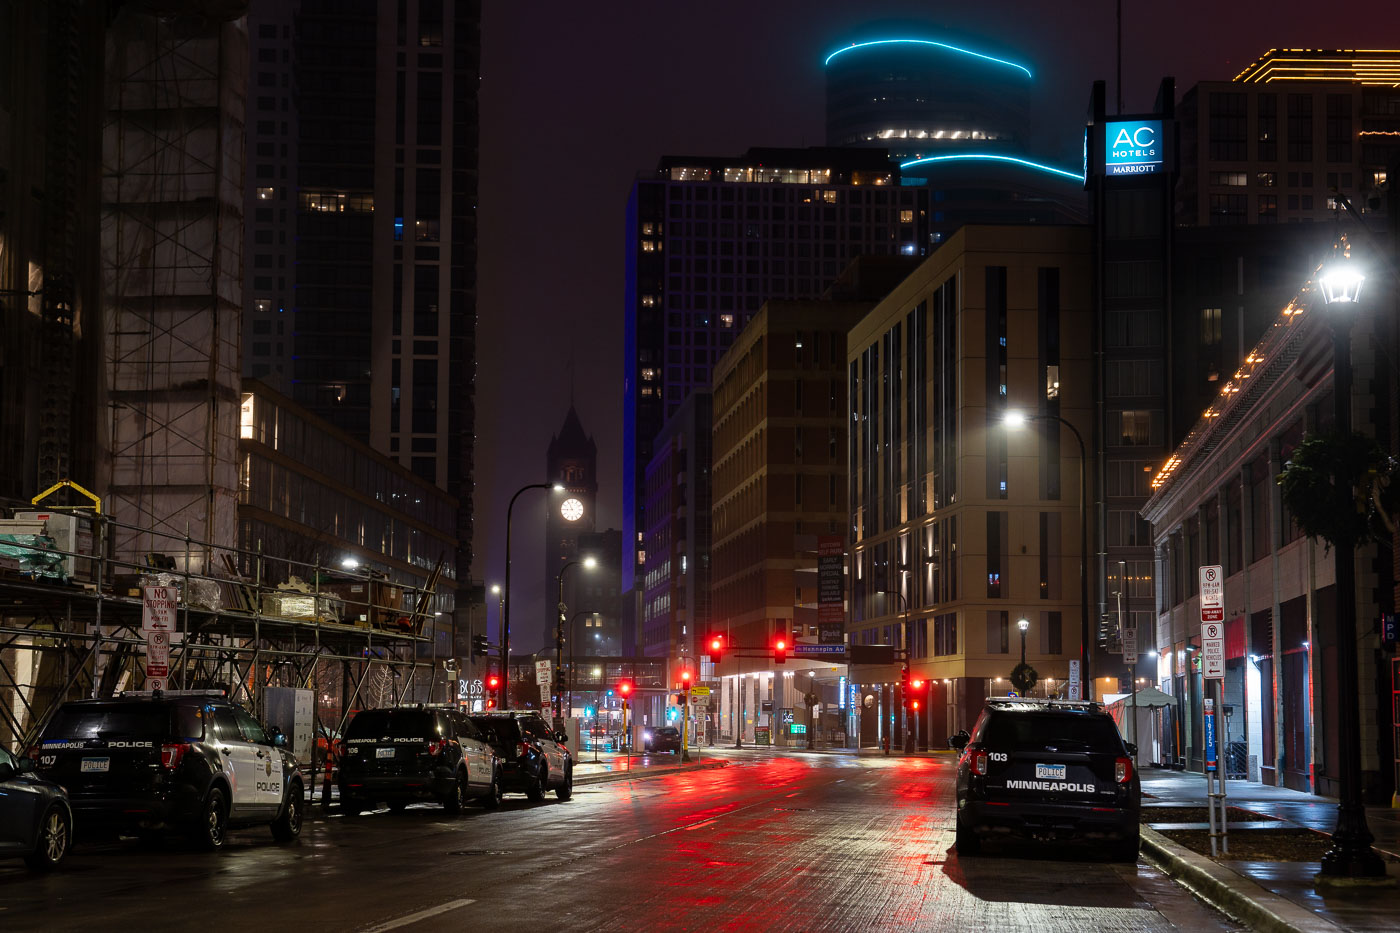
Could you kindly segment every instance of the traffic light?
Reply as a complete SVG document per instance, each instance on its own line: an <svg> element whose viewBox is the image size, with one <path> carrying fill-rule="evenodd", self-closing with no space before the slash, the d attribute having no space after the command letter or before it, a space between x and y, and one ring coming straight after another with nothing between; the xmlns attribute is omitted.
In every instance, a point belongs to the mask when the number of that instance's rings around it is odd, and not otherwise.
<svg viewBox="0 0 1400 933"><path fill-rule="evenodd" d="M471 656L473 659L486 656L488 652L488 641L486 635L473 635L471 641Z"/></svg>
<svg viewBox="0 0 1400 933"><path fill-rule="evenodd" d="M692 684L693 674L689 669L685 669L680 672L679 676L682 688L685 690L689 690Z"/></svg>
<svg viewBox="0 0 1400 933"><path fill-rule="evenodd" d="M487 676L486 681L487 695L499 698L499 693L501 685L501 678L496 674L492 673ZM489 700L488 708L494 708L496 700Z"/></svg>
<svg viewBox="0 0 1400 933"><path fill-rule="evenodd" d="M633 690L633 683L627 680L621 680L616 687L616 693L625 701L629 700Z"/></svg>
<svg viewBox="0 0 1400 933"><path fill-rule="evenodd" d="M908 684L909 706L917 712L922 706L927 696L929 685L929 681L917 676L911 676Z"/></svg>
<svg viewBox="0 0 1400 933"><path fill-rule="evenodd" d="M724 636L717 633L711 633L706 639L706 644L709 657L713 664L719 664L722 659L722 655L724 647Z"/></svg>
<svg viewBox="0 0 1400 933"><path fill-rule="evenodd" d="M780 631L776 636L773 642L773 648L774 664L780 664L785 663L789 646L788 636Z"/></svg>
<svg viewBox="0 0 1400 933"><path fill-rule="evenodd" d="M901 675L901 706L906 709L910 708L911 694L911 672L907 663L902 666Z"/></svg>

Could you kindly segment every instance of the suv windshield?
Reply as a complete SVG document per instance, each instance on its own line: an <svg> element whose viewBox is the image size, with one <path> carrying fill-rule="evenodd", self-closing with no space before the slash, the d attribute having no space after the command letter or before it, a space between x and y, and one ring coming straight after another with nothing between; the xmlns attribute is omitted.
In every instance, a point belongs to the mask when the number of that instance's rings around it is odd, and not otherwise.
<svg viewBox="0 0 1400 933"><path fill-rule="evenodd" d="M398 738L417 738L437 734L433 714L425 710L407 709L363 710L353 718L346 730L346 739L380 738L387 736Z"/></svg>
<svg viewBox="0 0 1400 933"><path fill-rule="evenodd" d="M109 736L200 737L203 731L197 709L192 706L175 706L157 703L138 702L71 705L61 707L45 730L45 736L50 738L91 739Z"/></svg>
<svg viewBox="0 0 1400 933"><path fill-rule="evenodd" d="M503 717L473 717L471 721L481 731L488 742L497 745L513 743L519 740L519 728L514 719Z"/></svg>
<svg viewBox="0 0 1400 933"><path fill-rule="evenodd" d="M1117 729L1111 718L1104 716L1092 716L1061 713L1017 712L997 712L989 717L978 740L982 744L999 750L1018 751L1036 751L1052 748L1067 750L1097 749L1115 750L1122 746Z"/></svg>

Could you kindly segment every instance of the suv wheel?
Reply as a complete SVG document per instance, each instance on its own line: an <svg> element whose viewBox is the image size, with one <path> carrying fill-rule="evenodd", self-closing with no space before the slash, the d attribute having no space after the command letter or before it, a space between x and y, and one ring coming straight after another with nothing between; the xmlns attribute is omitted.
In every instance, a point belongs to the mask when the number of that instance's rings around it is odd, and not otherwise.
<svg viewBox="0 0 1400 933"><path fill-rule="evenodd" d="M527 784L526 793L528 799L534 802L544 801L548 782L548 775L547 766L542 763L536 774Z"/></svg>
<svg viewBox="0 0 1400 933"><path fill-rule="evenodd" d="M1111 850L1111 858L1115 861L1120 862L1133 863L1138 860L1140 848L1140 839L1135 835L1132 839L1118 842L1114 844Z"/></svg>
<svg viewBox="0 0 1400 933"><path fill-rule="evenodd" d="M971 829L964 827L962 820L957 820L955 824L955 845L959 856L974 856L980 854L981 840Z"/></svg>
<svg viewBox="0 0 1400 933"><path fill-rule="evenodd" d="M71 842L71 825L67 812L59 805L55 805L44 815L33 852L24 859L31 870L40 872L51 870L61 862L67 853Z"/></svg>
<svg viewBox="0 0 1400 933"><path fill-rule="evenodd" d="M271 825L271 831L275 840L283 843L295 840L299 835L302 827L304 807L304 796L302 786L299 782L293 782L290 787L285 804L281 812Z"/></svg>
<svg viewBox="0 0 1400 933"><path fill-rule="evenodd" d="M200 809L196 823L191 828L191 837L195 845L202 850L209 851L220 849L225 843L227 826L227 806L224 793L220 787L212 787L208 793Z"/></svg>
<svg viewBox="0 0 1400 933"><path fill-rule="evenodd" d="M559 801L566 801L570 799L572 795L572 788L573 780L571 767L566 767L565 772L564 781L556 790L556 796Z"/></svg>
<svg viewBox="0 0 1400 933"><path fill-rule="evenodd" d="M463 808L464 802L464 775L459 772L452 788L442 801L444 809L448 814L459 814Z"/></svg>
<svg viewBox="0 0 1400 933"><path fill-rule="evenodd" d="M498 777L493 769L491 782L486 796L482 798L482 805L488 809L496 809L500 807L503 795L501 785Z"/></svg>

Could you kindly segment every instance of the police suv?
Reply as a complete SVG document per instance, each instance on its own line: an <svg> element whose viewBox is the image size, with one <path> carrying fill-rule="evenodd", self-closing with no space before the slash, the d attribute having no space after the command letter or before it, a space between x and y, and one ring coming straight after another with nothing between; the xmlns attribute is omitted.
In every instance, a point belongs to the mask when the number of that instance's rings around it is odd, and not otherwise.
<svg viewBox="0 0 1400 933"><path fill-rule="evenodd" d="M271 732L220 691L127 692L115 698L66 702L59 708L31 752L40 774L66 788L78 825L154 836L172 828L186 832L201 849L221 849L230 827L267 824L278 842L292 841L300 834L305 805L302 785L293 756L282 747L286 738L276 730Z"/></svg>
<svg viewBox="0 0 1400 933"><path fill-rule="evenodd" d="M384 799L394 811L417 799L438 800L449 813L459 813L468 799L477 798L487 809L500 806L502 789L495 755L488 741L465 714L452 708L414 707L366 709L356 714L347 728L339 778L341 808L348 814L358 814L370 804Z"/></svg>
<svg viewBox="0 0 1400 933"><path fill-rule="evenodd" d="M961 750L956 779L956 846L960 855L976 855L985 840L1019 838L1050 842L1077 840L1104 845L1115 860L1135 861L1139 850L1140 783L1133 764L1134 746L1123 741L1111 716L1098 703L1008 698L989 698L972 730L950 737L949 744Z"/></svg>

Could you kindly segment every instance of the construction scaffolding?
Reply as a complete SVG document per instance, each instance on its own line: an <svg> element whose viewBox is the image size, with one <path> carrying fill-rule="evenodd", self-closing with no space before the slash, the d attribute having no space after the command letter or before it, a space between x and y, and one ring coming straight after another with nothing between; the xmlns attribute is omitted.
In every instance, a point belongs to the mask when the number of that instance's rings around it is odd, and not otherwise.
<svg viewBox="0 0 1400 933"><path fill-rule="evenodd" d="M68 550L56 545L52 535L0 535L0 745L20 752L32 746L61 702L146 688L147 635L143 630L143 594L151 587L172 587L177 595L175 621L169 637L168 688L173 689L225 689L231 698L261 716L268 686L311 689L317 747L331 746L355 708L441 700L433 607L436 574L421 589L392 584L377 574L301 563L151 529L137 529L96 514L90 550ZM111 551L112 540L152 541L156 548L133 562ZM195 572L195 554L206 554L216 573ZM321 770L320 755L302 763Z"/></svg>
<svg viewBox="0 0 1400 933"><path fill-rule="evenodd" d="M241 345L243 154L247 43L240 3L171 3L149 6L122 5L106 34L106 105L102 149L102 272L107 325L107 380L110 400L111 478L103 492L115 519L112 555L130 560L156 549L158 536L191 534L201 541L233 541L237 525L237 444ZM182 570L209 572L214 553L201 548L180 556Z"/></svg>

